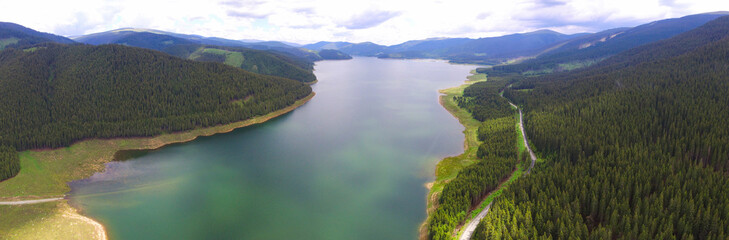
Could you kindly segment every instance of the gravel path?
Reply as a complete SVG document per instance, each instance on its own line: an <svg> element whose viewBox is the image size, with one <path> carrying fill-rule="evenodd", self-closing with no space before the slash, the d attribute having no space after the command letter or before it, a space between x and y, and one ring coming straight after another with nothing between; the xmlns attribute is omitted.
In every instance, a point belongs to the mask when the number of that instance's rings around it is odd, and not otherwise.
<svg viewBox="0 0 729 240"><path fill-rule="evenodd" d="M57 198L38 199L32 200L10 201L0 201L0 205L17 205L32 204L48 202L56 201L64 199L61 197L59 197Z"/></svg>

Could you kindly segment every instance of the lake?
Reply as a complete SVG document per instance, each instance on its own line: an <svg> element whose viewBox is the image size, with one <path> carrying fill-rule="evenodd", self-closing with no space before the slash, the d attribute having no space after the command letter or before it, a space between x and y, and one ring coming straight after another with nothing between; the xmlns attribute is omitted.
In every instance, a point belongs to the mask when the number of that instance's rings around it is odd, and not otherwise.
<svg viewBox="0 0 729 240"><path fill-rule="evenodd" d="M441 158L461 153L463 149L463 126L439 104L437 90L460 85L475 66L455 65L433 60L388 60L372 58L356 58L352 60L317 62L315 73L319 82L312 87L317 94L312 100L294 111L265 123L162 148L127 160L109 163L105 172L71 183L70 203L105 226L110 238L115 239L416 239L418 227L426 217L425 207L427 190L424 185L433 180L435 163Z"/></svg>

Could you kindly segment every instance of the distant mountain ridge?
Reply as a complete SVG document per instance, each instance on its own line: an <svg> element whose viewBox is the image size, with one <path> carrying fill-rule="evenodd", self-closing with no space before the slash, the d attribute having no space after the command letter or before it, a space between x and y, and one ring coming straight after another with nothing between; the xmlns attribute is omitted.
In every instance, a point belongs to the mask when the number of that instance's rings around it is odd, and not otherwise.
<svg viewBox="0 0 729 240"><path fill-rule="evenodd" d="M173 41L166 44L193 44L228 47L239 47L280 53L292 57L301 58L310 61L317 61L326 59L314 51L290 45L286 43L275 41L239 40L234 40L217 37L205 37L197 35L175 33L151 29L129 28L120 29L74 37L74 40L84 43L96 45L103 44L116 43L123 44L125 40L131 37L140 38L139 35L146 35L153 34L166 36ZM147 44L143 45L135 44L129 44L134 46L150 48ZM161 44L158 41L157 45ZM152 48L158 50L162 49Z"/></svg>
<svg viewBox="0 0 729 240"><path fill-rule="evenodd" d="M342 42L333 42L321 41L316 43L304 45L303 48L318 51L326 49L333 50L338 50L351 55L366 56L375 56L382 53L387 47L383 45L379 45L371 42L356 43Z"/></svg>
<svg viewBox="0 0 729 240"><path fill-rule="evenodd" d="M40 32L14 23L4 22L0 22L0 50L9 47L22 47L42 43L51 42L67 44L72 44L76 42L65 37L52 34Z"/></svg>
<svg viewBox="0 0 729 240"><path fill-rule="evenodd" d="M563 45L536 57L518 64L499 66L495 67L491 72L514 72L523 73L531 71L537 73L548 71L558 71L569 70L564 68L576 61L583 61L598 62L608 57L633 48L646 44L669 38L696 28L721 16L729 15L729 12L714 12L686 16L679 18L666 19L644 24L631 28L622 28L612 29L580 37L567 41Z"/></svg>
<svg viewBox="0 0 729 240"><path fill-rule="evenodd" d="M476 39L464 38L433 38L422 40L413 40L390 46L385 46L367 42L363 43L333 42L319 42L312 44L304 45L304 48L313 50L330 49L339 50L347 54L365 56L376 56L382 58L437 58L446 59L456 62L491 63L504 61L508 59L538 53L558 42L584 35L580 34L567 35L549 30L540 30L534 32Z"/></svg>
<svg viewBox="0 0 729 240"><path fill-rule="evenodd" d="M175 33L151 29L125 28L75 37L78 42L96 45L114 43L147 48L163 51L171 45L189 45L193 44L214 46L247 48L275 52L289 57L315 61L327 59L348 59L349 55L370 56L382 58L433 58L450 60L451 62L496 65L512 62L523 62L493 68L497 72L515 72L535 74L552 71L563 71L588 66L620 52L645 44L668 38L697 27L729 12L714 12L686 16L679 18L661 20L629 28L618 28L605 30L597 33L562 34L551 30L543 30L492 37L474 39L466 38L432 38L421 40L413 40L390 46L379 45L371 42L356 43L323 41L298 47L283 42L250 40L234 40L217 37L205 37L197 35ZM70 39L50 34L36 32L18 25L11 24L5 27L0 22L0 31L15 31L15 34L26 33L20 38L12 37L0 38L0 49L12 45L29 45L45 42L74 43ZM322 50L335 50L340 52L328 51L325 58L318 52ZM24 38L26 42L17 42Z"/></svg>
<svg viewBox="0 0 729 240"><path fill-rule="evenodd" d="M633 27L616 28L601 31L597 33L564 34L550 30L539 30L531 32L475 39L463 38L433 38L421 40L413 40L390 46L380 45L368 42L361 43L339 42L331 42L323 41L302 46L310 50L335 49L351 55L367 56L385 58L434 58L450 60L452 62L497 65L520 59L528 59L523 62L545 68L556 68L560 64L569 64L573 61L583 61L579 64L587 65L600 61L611 55L645 44L668 38L695 28L718 17L729 14L729 12L713 12L685 16L680 18L665 19ZM505 65L504 68L520 68L524 66L519 64ZM565 69L576 68L581 66L564 66ZM540 70L530 67L526 70Z"/></svg>
<svg viewBox="0 0 729 240"><path fill-rule="evenodd" d="M191 42L202 44L235 47L247 47L257 49L267 47L292 47L284 43L275 41L250 41L246 42L238 40L234 40L217 37L204 37L199 35L189 34L183 34L152 29L138 28L122 28L114 30L73 37L75 41L81 42L94 45L106 44L137 33L149 33L161 35L165 35L187 40Z"/></svg>

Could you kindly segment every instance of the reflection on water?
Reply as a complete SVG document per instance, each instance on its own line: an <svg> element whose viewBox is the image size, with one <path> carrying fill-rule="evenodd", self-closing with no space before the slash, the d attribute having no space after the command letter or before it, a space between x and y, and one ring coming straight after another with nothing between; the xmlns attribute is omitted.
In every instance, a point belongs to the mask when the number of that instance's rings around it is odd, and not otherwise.
<svg viewBox="0 0 729 240"><path fill-rule="evenodd" d="M437 103L437 90L460 84L474 67L434 61L383 60L372 58L356 58L348 61L326 61L317 63L315 72L320 82L313 86L318 95L299 109L269 122L148 152L132 151L118 153L115 159L126 160L109 163L105 172L71 183L71 203L105 225L111 237L117 239L416 239L418 226L425 218L425 183L432 180L434 163L442 157L461 153L463 144L462 125Z"/></svg>

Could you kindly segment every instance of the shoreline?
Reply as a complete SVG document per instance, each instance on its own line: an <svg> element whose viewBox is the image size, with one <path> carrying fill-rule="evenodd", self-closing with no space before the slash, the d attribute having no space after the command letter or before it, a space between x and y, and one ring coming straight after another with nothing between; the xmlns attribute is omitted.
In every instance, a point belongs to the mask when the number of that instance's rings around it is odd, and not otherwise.
<svg viewBox="0 0 729 240"><path fill-rule="evenodd" d="M450 115L459 120L459 124L460 123L460 119L457 115L457 114L447 108L445 104L444 106L444 101L443 99L449 95L445 93L441 93L443 94L439 95L438 100L439 104L449 112ZM468 145L468 141L467 141L464 136L463 149L464 153L468 150L469 146ZM428 183L431 185L432 188L432 184L435 182ZM441 161L445 159L446 158L442 159L441 160ZM464 124L462 123L461 123L462 125Z"/></svg>
<svg viewBox="0 0 729 240"><path fill-rule="evenodd" d="M455 118L459 121L464 128L463 132L464 134L463 152L460 154L443 158L436 165L434 172L435 180L424 184L428 191L426 198L426 218L421 224L418 230L418 239L423 240L428 240L427 227L431 212L435 210L437 197L442 190L444 184L450 181L463 168L475 162L475 155L480 142L476 137L476 131L480 122L472 118L470 113L449 102L448 97L452 98L454 95L463 94L463 89L475 83L486 80L485 75L479 74L472 70L466 80L461 85L439 90L438 102L444 108Z"/></svg>
<svg viewBox="0 0 729 240"><path fill-rule="evenodd" d="M31 189L27 185L38 173L29 173L30 169L19 173L16 177L3 181L0 185L0 200L17 201L30 200L42 198L49 198L66 197L70 189L68 182L87 178L94 174L106 171L106 163L112 162L116 153L120 151L131 150L155 150L168 145L189 142L201 137L205 137L230 132L240 128L262 123L291 112L311 100L317 94L313 92L307 96L286 107L264 115L245 120L227 124L172 133L149 137L115 138L107 139L88 139L77 142L67 147L52 149L37 149L21 152L21 163L28 163L36 166L45 164L52 165L50 168L64 169L54 165L66 161L68 165L73 165L76 169L68 169L69 174L61 176L53 176L48 180L56 184L49 189L39 190ZM79 221L93 227L95 233L78 233L88 235L95 239L107 239L107 234L103 225L97 221L80 213L82 210L71 206L66 199L61 199L58 205L45 209L52 214L58 213L63 219ZM26 223L19 226L34 228L43 228L42 224L34 224L30 226ZM19 208L31 205L14 205ZM50 227L60 227L56 224Z"/></svg>
<svg viewBox="0 0 729 240"><path fill-rule="evenodd" d="M206 137L224 133L228 133L240 128L262 123L290 112L301 106L310 100L315 96L314 91L310 94L291 105L276 111L261 116L257 116L250 119L225 124L202 128L194 129L148 137L126 137L102 139L88 139L82 140L71 145L72 146L87 141L99 140L102 141L113 141L117 140L124 141L148 141L152 145L145 145L139 148L131 148L117 149L114 153L121 151L125 151L148 150L153 151L169 145L189 142L201 137ZM170 140L158 139L170 136L181 136L184 135L191 135L181 139ZM38 149L28 150L35 152L53 151L66 148L67 147L52 149ZM115 160L113 154L110 162Z"/></svg>
<svg viewBox="0 0 729 240"><path fill-rule="evenodd" d="M89 225L93 226L94 232L93 236L97 239L102 240L108 240L108 235L104 226L99 222L93 219L82 214L80 210L68 204L67 200L66 199L60 208L63 208L62 212L62 216L69 219L74 219L79 220Z"/></svg>

